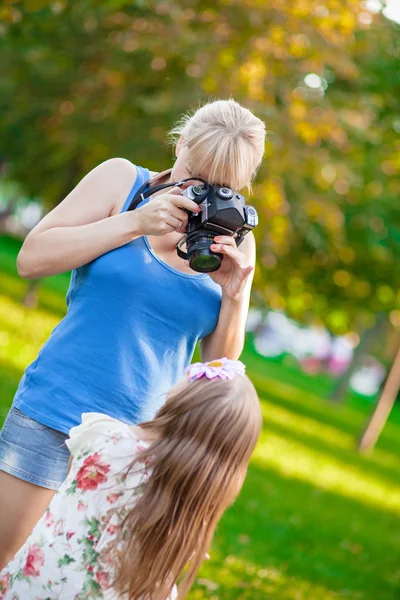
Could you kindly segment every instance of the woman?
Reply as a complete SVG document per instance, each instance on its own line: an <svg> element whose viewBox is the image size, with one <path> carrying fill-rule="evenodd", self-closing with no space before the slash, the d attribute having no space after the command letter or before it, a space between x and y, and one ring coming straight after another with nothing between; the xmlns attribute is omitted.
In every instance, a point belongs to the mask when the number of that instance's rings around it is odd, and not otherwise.
<svg viewBox="0 0 400 600"><path fill-rule="evenodd" d="M184 119L172 133L178 137L175 164L171 170L156 174L118 158L106 161L90 172L54 210L45 217L27 237L18 257L18 270L23 278L38 278L73 270L70 288L67 296L68 312L24 374L0 436L0 568L8 561L25 540L65 477L69 454L64 442L71 427L77 425L83 412L100 412L133 424L153 417L163 400L163 395L181 376L192 357L196 343L200 340L202 359L208 361L220 355L236 360L242 351L246 318L255 259L254 239L250 233L238 250L231 237L217 237L211 249L225 256L221 268L212 274L196 274L176 255L176 246L186 228L189 211L198 212L198 206L183 195L179 188L158 192L134 211L126 211L132 198L148 179L151 186L197 176L239 190L249 187L263 156L265 137L265 125L249 111L232 100L211 102Z"/></svg>
<svg viewBox="0 0 400 600"><path fill-rule="evenodd" d="M69 474L25 544L0 574L0 600L52 599L67 600L88 598L164 600L175 592L173 586L188 563L189 567L179 589L179 599L185 597L210 545L215 528L224 511L240 491L246 472L248 462L260 432L261 413L256 391L244 372L244 364L224 359L210 364L195 363L188 368L188 378L174 386L154 420L133 428L108 416L96 413L84 414L82 424L72 429L67 443L73 457Z"/></svg>

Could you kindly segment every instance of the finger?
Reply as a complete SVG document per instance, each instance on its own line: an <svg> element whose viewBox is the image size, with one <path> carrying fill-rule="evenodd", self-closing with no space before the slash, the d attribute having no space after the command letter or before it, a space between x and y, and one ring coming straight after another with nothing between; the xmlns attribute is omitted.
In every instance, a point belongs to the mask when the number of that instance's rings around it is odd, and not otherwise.
<svg viewBox="0 0 400 600"><path fill-rule="evenodd" d="M217 236L214 238L214 242L218 244L225 244L229 245L233 247L237 247L235 239L231 236Z"/></svg>
<svg viewBox="0 0 400 600"><path fill-rule="evenodd" d="M245 276L247 276L251 274L254 270L254 266L252 265L250 265L244 269L245 273Z"/></svg>
<svg viewBox="0 0 400 600"><path fill-rule="evenodd" d="M172 230L177 231L181 231L184 226L183 225L181 220L176 218L175 216L170 214L166 217L164 222L172 228Z"/></svg>
<svg viewBox="0 0 400 600"><path fill-rule="evenodd" d="M169 210L169 214L180 221L183 228L186 228L188 221L189 216L188 215L185 211L181 209L174 206Z"/></svg>
<svg viewBox="0 0 400 600"><path fill-rule="evenodd" d="M179 187L174 187L166 191L166 194L171 195L182 195L182 189Z"/></svg>
<svg viewBox="0 0 400 600"><path fill-rule="evenodd" d="M236 246L232 246L225 244L211 244L210 249L214 252L220 253L228 256L232 259L239 264L243 261L243 256Z"/></svg>
<svg viewBox="0 0 400 600"><path fill-rule="evenodd" d="M202 210L201 209L198 204L184 196L171 195L169 198L170 202L179 208L185 209L191 212L196 213L200 212Z"/></svg>

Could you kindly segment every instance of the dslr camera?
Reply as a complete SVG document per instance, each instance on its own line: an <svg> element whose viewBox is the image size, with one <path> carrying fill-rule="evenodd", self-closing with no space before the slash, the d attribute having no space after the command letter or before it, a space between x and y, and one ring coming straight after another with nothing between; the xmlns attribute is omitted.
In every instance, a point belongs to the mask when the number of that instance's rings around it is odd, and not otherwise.
<svg viewBox="0 0 400 600"><path fill-rule="evenodd" d="M211 252L210 247L214 242L215 236L226 235L234 237L237 247L242 242L246 234L258 225L258 214L254 207L247 205L243 195L227 187L214 184L208 185L191 185L182 194L197 203L202 210L198 214L190 213L186 233L177 246L177 253L182 258L187 260L192 270L202 273L213 272L220 268L223 258L222 254Z"/></svg>

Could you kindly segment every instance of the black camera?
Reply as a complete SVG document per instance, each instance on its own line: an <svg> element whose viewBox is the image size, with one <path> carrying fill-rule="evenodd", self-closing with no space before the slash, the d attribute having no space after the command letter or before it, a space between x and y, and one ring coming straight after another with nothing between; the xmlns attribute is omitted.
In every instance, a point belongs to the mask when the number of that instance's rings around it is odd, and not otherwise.
<svg viewBox="0 0 400 600"><path fill-rule="evenodd" d="M223 258L223 254L211 252L210 247L214 242L214 238L219 235L233 236L238 247L247 233L258 225L258 216L255 208L246 204L244 196L228 187L209 183L201 177L196 177L195 181L203 181L201 185L191 185L182 194L200 205L201 211L197 214L189 213L189 217L186 234L180 241L177 247L177 252L180 257L188 260L191 268L196 271L202 273L213 272L220 268ZM145 182L137 192L128 207L128 211L136 209L139 204L155 193L168 187L179 186L186 182L195 179L191 177L180 181L157 185L150 188L150 180ZM186 251L181 248L186 245Z"/></svg>
<svg viewBox="0 0 400 600"><path fill-rule="evenodd" d="M254 207L247 205L243 195L225 186L206 184L208 185L191 185L182 194L200 205L201 210L198 214L190 213L185 237L178 243L177 252L180 257L188 260L190 267L195 271L203 273L212 272L219 269L223 258L222 254L211 252L210 247L214 242L214 238L219 235L227 235L235 238L238 247L243 240L245 235L258 225L258 214ZM181 248L186 245L186 252Z"/></svg>

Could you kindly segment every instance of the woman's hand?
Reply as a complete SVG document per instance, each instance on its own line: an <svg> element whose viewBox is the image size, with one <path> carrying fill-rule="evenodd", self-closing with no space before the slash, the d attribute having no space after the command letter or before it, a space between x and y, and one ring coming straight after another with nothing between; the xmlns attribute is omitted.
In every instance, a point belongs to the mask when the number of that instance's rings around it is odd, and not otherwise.
<svg viewBox="0 0 400 600"><path fill-rule="evenodd" d="M210 247L211 251L224 255L221 266L218 270L208 274L212 279L222 287L224 293L232 300L237 300L242 296L245 287L250 275L254 269L254 265L250 264L244 253L241 252L236 245L234 238L229 236L215 236L214 243Z"/></svg>
<svg viewBox="0 0 400 600"><path fill-rule="evenodd" d="M161 236L175 231L181 233L185 232L189 216L186 210L196 213L200 212L200 207L194 202L182 195L182 189L175 187L169 191L154 197L144 205L133 211L137 222L138 231L140 235L148 235Z"/></svg>

